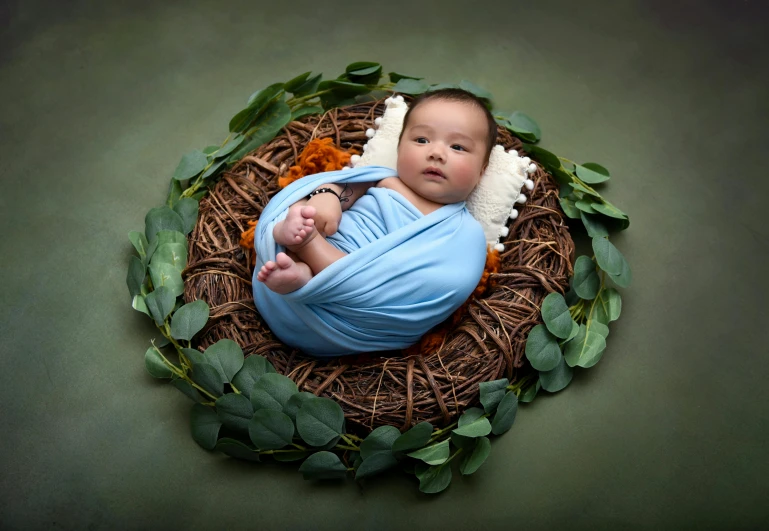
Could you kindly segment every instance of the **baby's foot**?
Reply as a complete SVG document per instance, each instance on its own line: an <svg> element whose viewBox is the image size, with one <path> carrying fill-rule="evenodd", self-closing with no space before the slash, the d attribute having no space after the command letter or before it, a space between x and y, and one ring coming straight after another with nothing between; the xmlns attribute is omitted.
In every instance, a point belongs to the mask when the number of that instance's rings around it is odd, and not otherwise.
<svg viewBox="0 0 769 531"><path fill-rule="evenodd" d="M257 275L257 279L262 282L271 290L280 294L285 294L296 290L307 284L312 277L312 273L308 265L302 262L298 263L293 260L285 253L279 253L276 258L276 262L269 261L262 267Z"/></svg>
<svg viewBox="0 0 769 531"><path fill-rule="evenodd" d="M291 250L296 250L311 240L317 232L314 228L314 221L313 217L316 213L316 209L311 206L304 206L297 204L290 207L287 217L276 225L273 233L276 243L291 248Z"/></svg>

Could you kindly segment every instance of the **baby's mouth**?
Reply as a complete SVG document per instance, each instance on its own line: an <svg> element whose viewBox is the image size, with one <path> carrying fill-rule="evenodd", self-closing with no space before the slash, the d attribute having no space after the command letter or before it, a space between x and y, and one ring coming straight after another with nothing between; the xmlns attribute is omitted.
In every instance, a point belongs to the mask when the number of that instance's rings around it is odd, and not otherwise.
<svg viewBox="0 0 769 531"><path fill-rule="evenodd" d="M428 176L437 177L445 180L445 176L441 170L437 168L433 167L428 167L428 168L424 170L423 174Z"/></svg>

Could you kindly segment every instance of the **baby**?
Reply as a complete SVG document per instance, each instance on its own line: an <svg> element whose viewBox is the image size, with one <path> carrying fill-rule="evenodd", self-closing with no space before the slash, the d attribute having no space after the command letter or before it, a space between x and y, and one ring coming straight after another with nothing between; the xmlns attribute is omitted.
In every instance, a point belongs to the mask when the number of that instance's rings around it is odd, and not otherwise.
<svg viewBox="0 0 769 531"><path fill-rule="evenodd" d="M414 101L405 115L397 153L397 175L374 182L320 185L309 197L292 205L286 218L274 227L273 235L276 243L285 246L288 252L277 254L275 262L268 261L259 272L256 278L274 292L283 294L292 292L307 284L312 277L347 254L327 241L322 235L329 236L337 231L344 210L348 209L372 187L389 188L399 193L423 214L427 215L445 205L464 201L477 185L486 168L492 148L496 144L497 124L481 100L469 92L459 89L443 89L423 94Z"/></svg>

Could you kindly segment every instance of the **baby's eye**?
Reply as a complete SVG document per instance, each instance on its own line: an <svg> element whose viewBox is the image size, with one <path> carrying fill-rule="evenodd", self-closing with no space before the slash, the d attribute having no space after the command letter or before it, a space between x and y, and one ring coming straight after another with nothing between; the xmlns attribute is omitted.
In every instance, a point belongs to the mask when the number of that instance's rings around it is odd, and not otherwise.
<svg viewBox="0 0 769 531"><path fill-rule="evenodd" d="M425 144L429 141L425 138L423 137L419 137L415 139L416 142L421 144Z"/></svg>
<svg viewBox="0 0 769 531"><path fill-rule="evenodd" d="M458 144L455 144L450 147L453 149L459 151L466 151L466 149L462 146Z"/></svg>

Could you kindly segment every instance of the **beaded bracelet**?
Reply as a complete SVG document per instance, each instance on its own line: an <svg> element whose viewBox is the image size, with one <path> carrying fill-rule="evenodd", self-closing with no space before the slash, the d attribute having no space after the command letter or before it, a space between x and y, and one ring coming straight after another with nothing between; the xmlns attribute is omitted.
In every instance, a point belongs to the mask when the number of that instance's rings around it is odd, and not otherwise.
<svg viewBox="0 0 769 531"><path fill-rule="evenodd" d="M340 203L349 202L349 197L343 197L332 189L330 188L319 188L310 193L307 197L308 199L319 193L331 193L335 195L339 198ZM347 189L347 185L345 185L345 189L343 192Z"/></svg>

